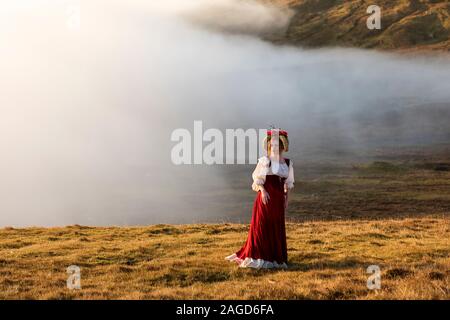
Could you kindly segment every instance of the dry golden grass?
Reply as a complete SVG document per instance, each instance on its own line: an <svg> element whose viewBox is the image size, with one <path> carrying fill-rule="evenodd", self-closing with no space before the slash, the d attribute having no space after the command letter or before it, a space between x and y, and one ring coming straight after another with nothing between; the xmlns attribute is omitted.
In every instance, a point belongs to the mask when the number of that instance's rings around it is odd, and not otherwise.
<svg viewBox="0 0 450 320"><path fill-rule="evenodd" d="M123 227L94 228L77 226L57 228L0 229L0 299L366 299L450 299L450 221L448 217L427 218L369 221L340 221L287 223L289 264L289 270L259 270L239 268L223 258L241 247L247 235L248 225L234 224L158 225L144 227L127 228ZM66 268L71 265L81 266L82 290L70 290L66 288ZM370 291L366 286L367 279L366 268L373 264L379 265L382 272L381 290Z"/></svg>

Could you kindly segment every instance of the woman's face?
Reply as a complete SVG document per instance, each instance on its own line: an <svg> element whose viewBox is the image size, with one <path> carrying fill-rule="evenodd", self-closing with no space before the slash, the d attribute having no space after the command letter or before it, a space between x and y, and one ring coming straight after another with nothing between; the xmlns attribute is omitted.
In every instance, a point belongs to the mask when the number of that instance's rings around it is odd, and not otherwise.
<svg viewBox="0 0 450 320"><path fill-rule="evenodd" d="M270 142L270 150L272 155L279 155L281 156L284 150L282 143L281 145L279 139L271 139Z"/></svg>

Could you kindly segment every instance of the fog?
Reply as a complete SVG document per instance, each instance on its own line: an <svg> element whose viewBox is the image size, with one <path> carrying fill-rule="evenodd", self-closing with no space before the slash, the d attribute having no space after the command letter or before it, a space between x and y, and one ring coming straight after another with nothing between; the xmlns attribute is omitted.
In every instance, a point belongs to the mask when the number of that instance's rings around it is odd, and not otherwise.
<svg viewBox="0 0 450 320"><path fill-rule="evenodd" d="M286 46L276 46L259 39L261 35L282 32L292 16L291 10L269 7L255 2L234 0L108 1L95 0L85 1L16 0L2 6L0 17L0 226L47 226L76 224L99 225L124 225L228 220L225 204L233 200L227 191L235 187L221 166L174 166L169 155L174 144L170 139L172 131L178 128L193 130L193 120L202 120L205 128L266 128L272 124L290 131L291 157L321 157L324 152L345 149L369 150L378 145L428 144L448 141L450 113L450 61L445 57L410 57L359 50L339 49L308 50ZM243 181L251 185L249 171Z"/></svg>

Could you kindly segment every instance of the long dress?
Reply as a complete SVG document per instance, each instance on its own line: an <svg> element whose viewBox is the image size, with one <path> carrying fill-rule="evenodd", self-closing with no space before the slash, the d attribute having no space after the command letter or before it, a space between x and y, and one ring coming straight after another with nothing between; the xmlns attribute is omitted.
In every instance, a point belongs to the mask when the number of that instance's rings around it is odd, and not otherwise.
<svg viewBox="0 0 450 320"><path fill-rule="evenodd" d="M232 255L226 257L225 259L237 263L240 267L263 268L287 268L287 246L285 224L285 192L293 187L294 183L293 163L286 158L286 163L280 163L272 161L267 157L262 157L259 160L256 168L252 175L253 179L252 189L258 192L254 202L250 227L247 239L243 247ZM267 204L263 204L259 188L262 184L270 197Z"/></svg>

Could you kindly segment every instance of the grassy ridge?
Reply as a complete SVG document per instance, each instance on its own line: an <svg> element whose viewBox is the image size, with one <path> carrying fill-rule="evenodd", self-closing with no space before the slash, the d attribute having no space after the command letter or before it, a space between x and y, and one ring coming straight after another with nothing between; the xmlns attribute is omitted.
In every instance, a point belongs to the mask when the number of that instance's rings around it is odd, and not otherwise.
<svg viewBox="0 0 450 320"><path fill-rule="evenodd" d="M0 230L0 299L115 299L119 298L140 299L269 299L405 299L450 299L450 222L448 217L437 218L369 221L340 221L293 223L287 223L289 264L291 269L275 271L238 269L234 264L224 260L225 256L232 253L242 245L246 238L248 226L239 224L156 225L147 227L125 228L94 228L79 226L46 229L42 228L17 229L7 228ZM82 288L79 292L66 289L66 269L70 265L81 266ZM373 264L380 265L382 273L382 288L375 291L368 290L366 268Z"/></svg>
<svg viewBox="0 0 450 320"><path fill-rule="evenodd" d="M280 43L287 43L311 47L336 46L367 48L375 48L393 50L450 50L450 2L446 0L380 0L375 3L382 8L382 30L369 30L366 26L366 21L369 15L366 10L374 2L363 0L260 0L265 2L289 6L294 10L295 14L285 34L271 39Z"/></svg>

